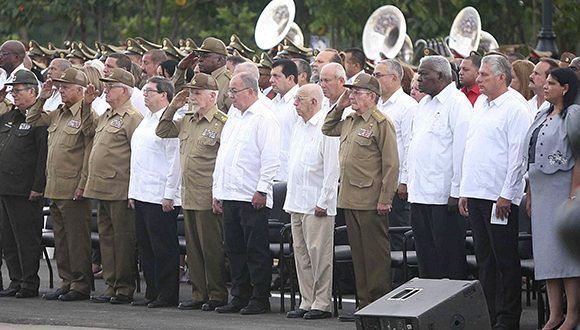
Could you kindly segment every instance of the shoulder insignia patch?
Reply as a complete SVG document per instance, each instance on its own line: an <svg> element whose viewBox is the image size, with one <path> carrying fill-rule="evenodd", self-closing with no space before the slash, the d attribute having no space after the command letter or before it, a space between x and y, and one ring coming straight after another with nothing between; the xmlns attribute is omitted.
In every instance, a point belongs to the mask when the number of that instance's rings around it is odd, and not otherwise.
<svg viewBox="0 0 580 330"><path fill-rule="evenodd" d="M380 110L376 109L371 114L374 119L378 122L380 123L386 120L386 118L385 116Z"/></svg>
<svg viewBox="0 0 580 330"><path fill-rule="evenodd" d="M223 123L225 123L227 120L227 115L221 111L218 110L214 115L214 117Z"/></svg>

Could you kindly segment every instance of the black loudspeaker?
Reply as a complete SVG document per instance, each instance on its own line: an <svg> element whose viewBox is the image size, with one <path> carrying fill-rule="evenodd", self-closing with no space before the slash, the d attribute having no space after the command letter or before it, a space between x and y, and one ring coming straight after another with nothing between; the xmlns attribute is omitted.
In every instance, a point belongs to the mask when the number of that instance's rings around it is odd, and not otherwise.
<svg viewBox="0 0 580 330"><path fill-rule="evenodd" d="M491 329L490 321L484 293L479 281L464 281L443 279L438 280L414 278L396 289L355 313L357 329L398 330L447 330L451 329L480 330L487 330Z"/></svg>

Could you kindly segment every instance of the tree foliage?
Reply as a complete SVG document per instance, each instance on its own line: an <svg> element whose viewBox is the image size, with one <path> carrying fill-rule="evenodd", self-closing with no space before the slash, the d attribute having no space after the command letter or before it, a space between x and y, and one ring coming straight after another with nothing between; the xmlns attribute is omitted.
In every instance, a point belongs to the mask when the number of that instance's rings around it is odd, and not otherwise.
<svg viewBox="0 0 580 330"><path fill-rule="evenodd" d="M0 0L0 34L5 38L34 39L44 44L50 41L61 47L64 40L101 41L116 44L123 43L127 37L140 36L159 43L162 37L176 39L190 37L199 42L206 37L212 35L227 41L232 33L238 34L242 40L250 46L255 47L253 42L254 26L258 16L269 1L201 0L144 0L140 1L118 0ZM475 7L481 14L483 29L491 33L501 44L524 43L535 47L537 35L541 27L542 0L394 0L389 3L399 7L406 17L408 33L413 40L446 36L449 32L452 21L461 8L469 5ZM302 28L307 38L311 35L327 36L331 47L341 48L361 45L361 36L365 22L374 10L385 4L384 0L295 0L297 11L295 20ZM577 1L563 0L554 0L554 28L560 50L579 50L577 31L580 19L580 10Z"/></svg>

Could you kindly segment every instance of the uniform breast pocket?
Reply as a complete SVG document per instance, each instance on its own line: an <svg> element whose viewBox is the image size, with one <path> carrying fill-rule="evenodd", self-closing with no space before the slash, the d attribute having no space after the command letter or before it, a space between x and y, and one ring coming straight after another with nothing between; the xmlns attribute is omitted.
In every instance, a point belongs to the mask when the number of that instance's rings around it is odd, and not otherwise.
<svg viewBox="0 0 580 330"><path fill-rule="evenodd" d="M353 155L355 158L362 159L367 159L372 157L373 156L372 143L373 141L369 138L357 138L354 140L353 151Z"/></svg>
<svg viewBox="0 0 580 330"><path fill-rule="evenodd" d="M112 126L109 126L104 129L103 135L104 134L106 135L100 141L104 143L122 142L125 138L123 132L121 128L117 128Z"/></svg>
<svg viewBox="0 0 580 330"><path fill-rule="evenodd" d="M78 142L78 140L80 136L80 128L76 128L66 127L63 131L62 137L61 139L61 143L64 147L69 148L74 147Z"/></svg>
<svg viewBox="0 0 580 330"><path fill-rule="evenodd" d="M198 141L198 147L204 149L209 150L213 150L217 148L218 146L217 139L206 138L204 137L205 138L200 138Z"/></svg>

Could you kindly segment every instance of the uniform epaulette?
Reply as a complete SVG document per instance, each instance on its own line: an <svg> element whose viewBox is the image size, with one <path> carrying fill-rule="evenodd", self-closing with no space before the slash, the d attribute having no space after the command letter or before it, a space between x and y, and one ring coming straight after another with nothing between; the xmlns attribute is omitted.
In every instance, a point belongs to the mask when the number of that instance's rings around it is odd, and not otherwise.
<svg viewBox="0 0 580 330"><path fill-rule="evenodd" d="M374 119L378 122L380 123L386 120L386 118L385 116L380 110L376 109L371 114Z"/></svg>
<svg viewBox="0 0 580 330"><path fill-rule="evenodd" d="M232 72L231 72L228 70L227 69L224 73L225 76L229 79L231 79L233 75Z"/></svg>
<svg viewBox="0 0 580 330"><path fill-rule="evenodd" d="M134 115L136 112L133 110L130 109L125 112L130 115Z"/></svg>
<svg viewBox="0 0 580 330"><path fill-rule="evenodd" d="M223 123L225 123L227 120L228 116L224 113L222 111L218 110L214 115L214 117Z"/></svg>

